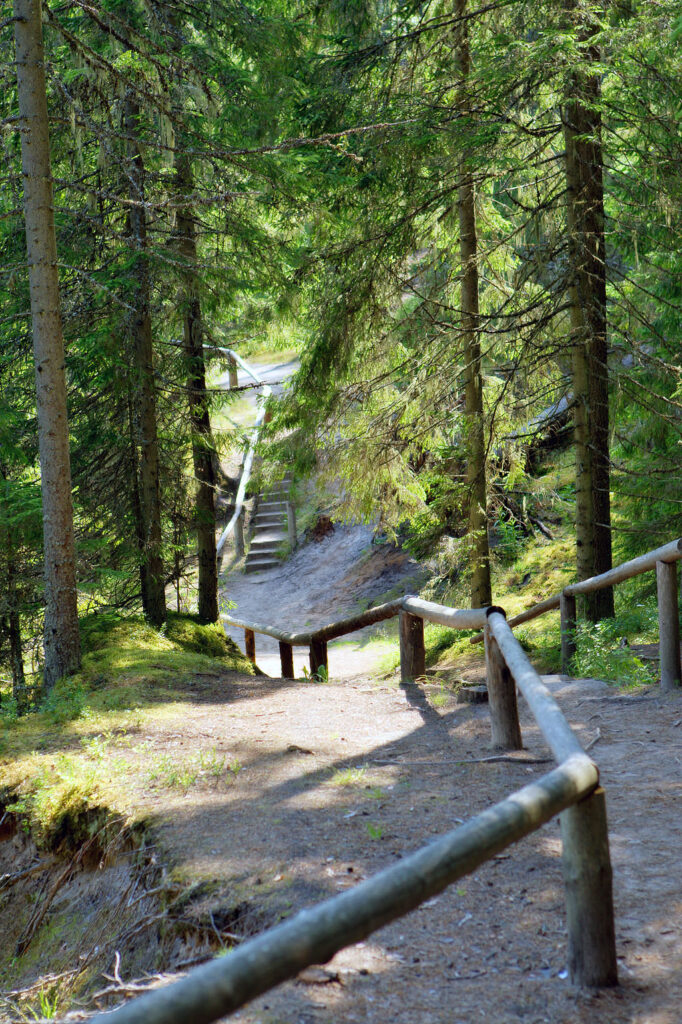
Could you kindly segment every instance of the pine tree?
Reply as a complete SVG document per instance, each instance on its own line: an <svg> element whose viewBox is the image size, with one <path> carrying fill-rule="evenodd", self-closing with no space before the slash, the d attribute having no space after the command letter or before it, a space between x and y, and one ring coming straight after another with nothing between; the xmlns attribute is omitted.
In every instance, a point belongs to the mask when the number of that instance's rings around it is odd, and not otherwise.
<svg viewBox="0 0 682 1024"><path fill-rule="evenodd" d="M80 662L74 535L63 340L60 308L47 104L40 0L14 0L14 25L24 191L24 209L33 331L42 493L45 576L44 683L48 690L61 677L77 670Z"/></svg>

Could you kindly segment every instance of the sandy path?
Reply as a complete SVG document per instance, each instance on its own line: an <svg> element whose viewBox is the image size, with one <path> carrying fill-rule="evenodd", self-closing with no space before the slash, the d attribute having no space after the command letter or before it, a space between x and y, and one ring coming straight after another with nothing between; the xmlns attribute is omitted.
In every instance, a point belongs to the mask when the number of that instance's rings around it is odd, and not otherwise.
<svg viewBox="0 0 682 1024"><path fill-rule="evenodd" d="M378 685L368 677L329 685L228 677L195 685L179 718L156 722L145 739L176 759L203 749L242 765L235 776L200 780L186 793L151 788L139 797L159 812L159 837L181 878L206 881L208 888L184 914L215 921L232 934L250 934L311 903L348 888L546 771L547 766L465 763L488 752L489 726L487 706L457 705L446 693L436 708L418 687L400 688L395 680ZM417 911L340 955L329 965L271 992L234 1017L244 1024L465 1024L477 1020L500 1024L676 1024L682 999L682 905L677 866L682 835L680 733L682 694L623 699L600 681L569 681L557 676L545 678L584 744L600 735L594 750L606 786L614 873L621 988L593 995L573 991L565 978L566 948L558 823L554 821ZM530 755L546 753L536 727L522 708L524 739Z"/></svg>

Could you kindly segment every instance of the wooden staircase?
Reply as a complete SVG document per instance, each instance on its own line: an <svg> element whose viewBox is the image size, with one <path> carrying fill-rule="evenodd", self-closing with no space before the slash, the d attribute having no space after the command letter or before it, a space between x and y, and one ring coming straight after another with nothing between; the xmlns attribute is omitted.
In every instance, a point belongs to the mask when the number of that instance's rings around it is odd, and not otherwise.
<svg viewBox="0 0 682 1024"><path fill-rule="evenodd" d="M282 560L279 553L283 544L290 540L295 547L296 533L294 511L290 499L292 477L288 473L274 490L267 493L258 500L255 513L251 521L252 534L249 550L244 567L244 573L254 573L280 566Z"/></svg>

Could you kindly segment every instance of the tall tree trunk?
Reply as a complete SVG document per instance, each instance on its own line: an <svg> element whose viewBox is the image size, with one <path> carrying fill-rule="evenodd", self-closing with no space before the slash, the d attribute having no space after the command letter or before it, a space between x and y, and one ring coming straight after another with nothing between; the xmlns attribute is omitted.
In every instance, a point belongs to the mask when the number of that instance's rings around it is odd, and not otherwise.
<svg viewBox="0 0 682 1024"><path fill-rule="evenodd" d="M137 436L131 391L130 380L127 381L127 412L130 448L130 482L131 488L130 495L139 562L139 570L143 611L144 615L148 617L147 601L148 597L147 578L147 568L145 552L145 527L140 496L139 477L139 457L137 443Z"/></svg>
<svg viewBox="0 0 682 1024"><path fill-rule="evenodd" d="M563 112L567 195L567 213L572 362L574 397L574 434L576 453L576 534L577 572L580 580L605 572L612 567L610 504L610 480L606 297L606 263L599 76L589 66L600 59L598 49L590 45L585 54L585 66L577 68L569 77L567 101ZM613 589L607 588L586 596L584 613L592 622L614 614ZM583 25L578 27L580 40L588 41L593 30Z"/></svg>
<svg viewBox="0 0 682 1024"><path fill-rule="evenodd" d="M136 416L139 436L140 468L140 503L144 532L143 569L141 573L141 582L146 591L143 602L146 618L158 628L167 618L161 546L161 518L158 441L152 339L149 260L147 253L147 231L145 205L145 169L139 145L136 141L140 108L132 94L127 93L124 105L124 124L127 137L129 194L131 204L128 219L128 231L132 246L137 255L131 305L135 308L130 324L133 344L136 375Z"/></svg>
<svg viewBox="0 0 682 1024"><path fill-rule="evenodd" d="M459 215L461 276L461 314L463 349L465 368L465 404L467 471L467 481L469 504L468 529L472 567L471 590L471 605L475 608L492 604L489 547L487 523L487 486L486 477L483 398L479 328L479 287L477 253L477 232L475 206L475 188L472 174L465 157L461 160L458 196ZM467 85L470 69L470 49L466 16L467 0L456 0L457 30L457 53L461 78L458 101L458 109L465 119L469 116Z"/></svg>
<svg viewBox="0 0 682 1024"><path fill-rule="evenodd" d="M13 0L19 113L20 117L24 205L33 336L42 499L45 570L44 685L49 689L57 679L76 670L80 663L75 554L63 339L60 308L53 198L40 0Z"/></svg>
<svg viewBox="0 0 682 1024"><path fill-rule="evenodd" d="M177 230L180 253L186 268L184 275L184 352L187 369L187 388L192 437L192 449L194 472L197 486L194 518L197 540L199 578L198 583L198 615L203 622L216 622L218 618L218 572L216 546L215 492L216 486L213 458L214 450L206 388L201 309L195 270L197 261L196 231L192 208L189 204L178 211ZM176 164L179 192L186 195L191 192L193 185L191 164L187 156L179 154Z"/></svg>

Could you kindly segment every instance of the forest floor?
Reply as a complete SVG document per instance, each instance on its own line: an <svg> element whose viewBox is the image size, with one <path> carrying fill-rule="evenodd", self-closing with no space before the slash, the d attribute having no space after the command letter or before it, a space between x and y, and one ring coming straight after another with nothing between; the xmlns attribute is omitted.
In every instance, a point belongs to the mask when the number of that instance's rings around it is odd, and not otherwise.
<svg viewBox="0 0 682 1024"><path fill-rule="evenodd" d="M218 929L239 940L308 905L349 888L548 770L547 764L475 763L489 753L488 706L457 703L445 680L431 684L400 686L395 675L380 682L364 673L328 684L256 677L196 680L188 696L192 709L146 725L146 744L177 760L204 750L240 766L231 778L194 785L190 791L161 794L156 786L137 795L156 821L158 841L178 880L200 887L183 912L186 920L211 918ZM408 916L339 955L323 969L311 969L233 1016L243 1024L388 1024L468 1024L473 1021L580 1024L672 1024L679 1019L682 991L681 903L677 867L682 828L680 817L682 695L662 696L656 690L625 696L597 680L545 678L584 745L599 738L593 749L606 787L614 872L620 988L595 994L575 992L566 979L566 944L558 824L556 820ZM524 758L549 756L536 727L523 708Z"/></svg>
<svg viewBox="0 0 682 1024"><path fill-rule="evenodd" d="M140 879L130 855L65 876L55 864L41 936L14 965L15 986L0 1003L0 1020L25 1021L41 1016L32 993L50 991L51 977L71 976L85 957L103 974L101 1008L125 999L126 987L161 969L164 983L195 961L235 944L318 901L351 887L548 771L549 763L488 763L489 735L488 705L457 704L457 682L484 680L482 647L440 665L416 683L403 686L389 663L397 648L391 634L369 635L330 651L330 681L286 680L228 670L214 662L174 676L171 691L154 682L155 698L103 734L98 720L77 720L56 743L90 750L101 773L119 771L126 810L145 825L149 880ZM556 675L544 677L583 744L590 744L607 793L614 880L620 987L588 994L572 989L566 975L566 941L558 823L554 821L401 920L266 995L229 1018L244 1024L513 1024L674 1024L682 999L682 908L677 867L682 836L679 802L682 785L682 692L663 696L655 685L626 693L595 679L572 680ZM240 613L300 628L418 586L418 567L390 545L374 545L364 528L338 528L319 545L309 545L262 579L234 574L223 580ZM0 920L9 949L26 930L26 907L42 907L28 880L14 886L15 903L0 901ZM35 849L20 832L0 846L0 872L34 871ZM548 752L522 701L523 758L548 758ZM92 979L64 1020L87 1020L92 1008ZM276 671L276 656L257 640L259 663ZM150 651L148 657L167 673L171 652Z"/></svg>
<svg viewBox="0 0 682 1024"><path fill-rule="evenodd" d="M156 819L159 842L172 863L175 880L200 887L184 911L186 919L209 920L236 942L315 902L351 887L547 771L547 764L480 763L489 753L488 706L457 703L454 682L464 671L471 682L484 681L481 649L418 684L400 685L396 672L386 672L386 650L368 632L330 651L330 683L231 676L228 689L213 677L193 683L191 713L147 725L147 742L175 759L205 751L239 766L232 777L159 798L158 789L139 796ZM662 696L655 687L627 694L596 680L572 680L557 675L544 677L584 745L591 742L607 794L614 874L620 987L590 995L573 989L566 977L566 943L558 824L555 820L415 912L265 996L230 1018L246 1024L468 1024L473 1021L569 1024L674 1024L682 1001L682 905L676 868L682 833L678 808L682 781L682 695ZM388 546L373 546L364 528L337 528L311 558L309 545L280 568L255 577L229 576L223 581L238 614L297 628L324 622L369 599L412 589L418 578L414 562ZM536 725L523 707L524 759L549 757ZM259 637L259 666L277 671L276 646Z"/></svg>

